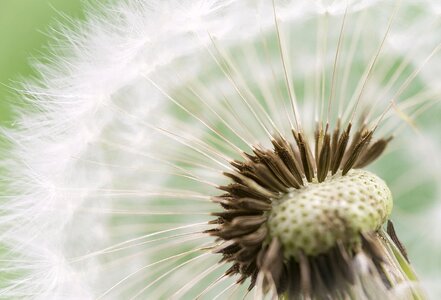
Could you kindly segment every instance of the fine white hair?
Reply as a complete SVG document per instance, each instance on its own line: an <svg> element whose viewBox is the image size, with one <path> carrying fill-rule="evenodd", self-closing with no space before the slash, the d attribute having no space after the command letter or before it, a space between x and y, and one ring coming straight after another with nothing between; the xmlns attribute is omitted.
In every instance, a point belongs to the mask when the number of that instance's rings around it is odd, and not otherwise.
<svg viewBox="0 0 441 300"><path fill-rule="evenodd" d="M350 120L353 112L358 116L368 110L366 122L373 126L382 118L378 134L395 135L395 142L381 163L373 166L399 196L428 186L433 190L423 208L413 213L408 200L400 207L400 197L395 196L397 228L403 230L412 261L431 295L440 297L441 242L436 234L441 226L440 191L441 175L439 121L414 124L422 112L440 112L437 102L441 95L441 8L437 1L335 0L126 0L113 4L102 4L88 10L87 22L71 24L73 28L60 26L50 31L54 38L51 56L35 65L40 75L17 89L25 105L16 107L18 116L13 128L1 129L4 136L0 161L1 212L0 217L0 298L71 299L116 299L180 297L214 297L224 295L246 295L246 286L234 287L234 278L223 277L226 267L217 263L219 256L201 251L204 247L212 247L214 240L201 232L210 228L211 213L219 208L209 198L218 194L216 187L227 181L221 172L229 170L229 161L256 144L268 145L273 132L285 134L299 124L310 134L316 120ZM404 164L399 174L387 166L388 158ZM341 34L343 18L346 24Z"/></svg>

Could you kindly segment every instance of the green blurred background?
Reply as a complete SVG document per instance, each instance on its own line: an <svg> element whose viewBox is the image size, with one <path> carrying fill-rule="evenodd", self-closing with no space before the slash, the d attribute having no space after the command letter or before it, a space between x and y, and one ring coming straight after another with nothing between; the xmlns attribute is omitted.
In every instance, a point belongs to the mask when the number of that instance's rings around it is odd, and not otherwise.
<svg viewBox="0 0 441 300"><path fill-rule="evenodd" d="M30 65L30 58L40 58L45 56L48 51L47 45L51 38L47 34L49 27L57 24L56 19L64 23L67 16L76 19L82 19L84 16L83 12L85 5L84 1L80 0L0 0L0 123L7 126L11 124L13 117L11 107L15 97L14 92L11 87L18 86L15 82L19 81L23 78L31 76L35 74Z"/></svg>
<svg viewBox="0 0 441 300"><path fill-rule="evenodd" d="M48 52L47 46L51 38L47 35L50 27L57 24L57 20L66 24L66 18L84 19L85 0L0 0L0 125L10 126L14 119L12 111L12 105L17 98L12 88L17 86L16 82L34 75L30 62L32 58L41 58L47 56ZM428 202L435 201L436 197L435 183L428 182L412 193L408 193L400 199L399 207L404 211L416 211L427 205ZM394 178L393 173L403 173L403 167L411 168L403 163L404 159L392 152L392 160L389 156L387 166L382 168L382 173L389 178ZM421 123L430 124L437 127L439 133L441 129L441 122L439 122L439 108L432 109L421 119ZM398 228L402 233L405 237L405 228Z"/></svg>

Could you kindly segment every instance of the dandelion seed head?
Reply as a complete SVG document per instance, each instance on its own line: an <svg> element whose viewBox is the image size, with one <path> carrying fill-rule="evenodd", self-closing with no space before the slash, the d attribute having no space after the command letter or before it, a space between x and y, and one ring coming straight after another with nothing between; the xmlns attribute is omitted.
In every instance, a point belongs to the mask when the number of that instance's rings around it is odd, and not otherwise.
<svg viewBox="0 0 441 300"><path fill-rule="evenodd" d="M378 258L397 245L381 227L389 216L392 197L383 181L368 171L360 171L384 153L394 156L401 134L390 140L404 124L408 126L420 112L431 108L440 91L437 45L441 42L437 15L424 6L411 18L407 18L416 4L411 0L398 4L388 1L157 1L127 1L90 10L89 22L51 31L58 41L51 59L37 65L42 77L25 85L20 92L31 108L22 111L14 129L4 131L9 143L7 152L2 154L2 165L5 169L6 197L0 202L6 213L1 215L2 257L1 269L7 274L5 283L0 283L0 294L10 298L33 296L44 299L75 298L87 299L234 298L253 297L246 289L251 286L257 295L287 292L305 296L329 290L375 299L400 297L414 291L413 282L401 283L399 274L393 273L390 281L384 280L380 266L390 266ZM382 187L376 204L366 207L374 212L380 207L382 212L372 219L344 228L356 229L357 247L346 247L344 240L329 234L329 247L320 246L320 256L304 247L294 255L286 255L286 239L268 238L268 231L276 235L266 219L278 209L275 203L309 188L324 186L343 173L342 181L362 173ZM350 123L352 130L337 164L336 144ZM343 266L333 273L323 271L336 260ZM412 138L403 148L427 148ZM391 178L376 172L392 187ZM364 136L369 147L357 146ZM332 281L325 274L334 274L338 281ZM398 233L404 225L397 220Z"/></svg>

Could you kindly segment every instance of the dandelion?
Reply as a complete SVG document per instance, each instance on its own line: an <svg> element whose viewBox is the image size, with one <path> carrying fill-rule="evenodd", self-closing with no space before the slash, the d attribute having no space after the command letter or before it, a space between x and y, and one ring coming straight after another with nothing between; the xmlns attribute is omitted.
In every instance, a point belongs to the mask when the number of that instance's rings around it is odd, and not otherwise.
<svg viewBox="0 0 441 300"><path fill-rule="evenodd" d="M132 1L91 9L88 23L52 31L58 43L50 60L37 65L41 76L19 90L27 105L13 129L3 129L6 142L2 156L1 273L0 294L2 298L75 299L404 299L424 299L426 292L439 297L439 242L433 236L440 227L436 185L440 178L437 139L440 133L421 130L420 115L438 112L441 38L440 7L435 1L383 1L379 0L315 1L262 0ZM422 209L416 211L417 204L426 199ZM412 268L414 260L421 280ZM391 216L393 205L397 206L396 214ZM400 241L401 232L408 243Z"/></svg>

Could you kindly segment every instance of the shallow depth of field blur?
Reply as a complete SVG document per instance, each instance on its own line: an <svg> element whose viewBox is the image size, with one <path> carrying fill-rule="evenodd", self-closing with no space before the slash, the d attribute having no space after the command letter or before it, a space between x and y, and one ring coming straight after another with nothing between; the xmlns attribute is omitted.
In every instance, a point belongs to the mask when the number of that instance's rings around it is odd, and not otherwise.
<svg viewBox="0 0 441 300"><path fill-rule="evenodd" d="M51 39L48 33L50 27L58 22L69 24L71 18L76 20L84 18L85 1L77 0L0 0L0 126L14 127L14 115L11 104L18 100L13 88L18 86L17 82L36 75L31 66L33 58L38 59L48 56L50 52L47 46ZM431 182L426 182L410 192L399 195L399 202L395 201L393 219L401 216L420 212L434 204L434 201L441 201L436 185L439 179L435 179ZM409 130L410 125L402 132L414 132L415 135L428 133L437 139L436 144L441 146L441 106L439 102L434 108L419 117L415 122L415 129ZM380 173L393 178L412 169L418 162L406 162L404 156L400 156L400 152L393 148L384 155L381 163L377 163L370 169L382 171ZM433 262L441 268L441 254L436 257L422 257L423 252L413 252L410 243L418 243L418 240L412 240L406 237L406 232L412 228L412 224L403 224L395 220L395 224L399 235L407 247L408 245L411 262L418 254L420 261L417 265L421 268ZM434 155L428 149L427 155ZM392 191L397 187L391 186ZM435 235L440 235L436 231Z"/></svg>
<svg viewBox="0 0 441 300"><path fill-rule="evenodd" d="M84 5L83 1L77 0L0 0L0 124L10 126L14 119L10 104L14 99L14 93L12 87L17 86L13 83L24 77L34 76L35 74L30 65L32 58L40 58L45 56L48 52L47 44L50 38L47 34L49 27L55 24L55 20L62 22L68 20L65 18L83 18L83 11Z"/></svg>

